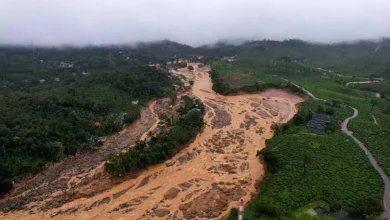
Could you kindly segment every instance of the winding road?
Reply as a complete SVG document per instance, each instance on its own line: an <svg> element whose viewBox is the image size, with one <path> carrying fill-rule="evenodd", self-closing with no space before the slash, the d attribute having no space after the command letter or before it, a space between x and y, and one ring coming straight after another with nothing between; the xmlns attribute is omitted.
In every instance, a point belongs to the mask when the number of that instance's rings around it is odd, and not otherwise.
<svg viewBox="0 0 390 220"><path fill-rule="evenodd" d="M386 219L390 219L390 182L389 178L378 164L376 160L371 153L360 140L359 140L354 136L352 131L348 130L348 125L349 121L357 117L359 113L359 112L356 108L350 107L351 108L352 108L354 112L352 116L347 118L342 122L341 127L342 132L343 132L354 140L365 153L370 162L375 169L380 175L382 178L384 182L385 187L385 191L383 197L383 203L385 211L383 215ZM319 100L326 101L326 100L318 98L309 91L302 87L284 78L281 78L284 80L303 90L306 94L315 100Z"/></svg>
<svg viewBox="0 0 390 220"><path fill-rule="evenodd" d="M354 110L354 114L343 121L341 128L343 132L352 138L359 146L365 153L373 167L374 167L381 176L384 182L385 186L385 191L383 200L385 211L384 216L388 219L390 219L390 209L389 211L390 205L390 184L389 177L384 173L383 169L379 166L377 162L371 153L365 146L364 144L355 137L353 135L352 131L348 130L348 124L350 120L355 118L357 117L359 112L356 108L350 107Z"/></svg>

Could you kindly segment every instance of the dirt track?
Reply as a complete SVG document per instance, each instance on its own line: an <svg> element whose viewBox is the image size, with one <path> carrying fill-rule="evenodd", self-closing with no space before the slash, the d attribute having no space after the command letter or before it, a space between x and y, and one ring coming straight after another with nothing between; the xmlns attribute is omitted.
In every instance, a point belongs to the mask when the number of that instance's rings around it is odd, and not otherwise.
<svg viewBox="0 0 390 220"><path fill-rule="evenodd" d="M0 219L51 219L102 219L152 219L161 217L165 219L202 218L220 218L228 213L229 208L237 206L239 200L248 201L256 192L261 183L264 172L263 167L255 156L257 151L265 147L265 140L272 137L271 124L287 122L297 112L296 105L304 99L280 90L271 89L259 94L247 94L227 97L216 94L212 91L212 84L208 73L209 67L198 69L198 64L193 62L194 72L189 72L185 67L174 72L183 75L195 82L191 92L205 103L207 111L205 115L206 126L203 132L188 146L166 163L154 166L144 171L137 178L129 179L98 194L69 201L58 208L51 209L45 212L32 208L33 215L26 211L10 212L6 214L0 213ZM155 127L158 121L155 119L148 123L149 128ZM146 134L149 129L144 129L142 133ZM156 118L156 113L152 110L152 115ZM121 146L125 144L116 143Z"/></svg>

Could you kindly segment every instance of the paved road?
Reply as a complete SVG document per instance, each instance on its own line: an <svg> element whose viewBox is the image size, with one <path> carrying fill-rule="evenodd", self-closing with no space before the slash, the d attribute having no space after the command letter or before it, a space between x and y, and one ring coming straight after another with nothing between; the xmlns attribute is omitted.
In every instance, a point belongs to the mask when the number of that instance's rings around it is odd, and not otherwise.
<svg viewBox="0 0 390 220"><path fill-rule="evenodd" d="M350 120L355 118L358 116L358 112L359 113L357 109L350 107L354 110L354 114L350 117L344 120L342 124L342 131L353 139L360 147L365 153L373 167L376 169L381 176L384 182L385 186L385 191L383 200L385 211L384 216L388 219L390 219L390 183L389 178L384 172L382 168L380 167L375 159L368 149L366 148L364 144L355 137L354 137L352 133L348 128L348 124Z"/></svg>
<svg viewBox="0 0 390 220"><path fill-rule="evenodd" d="M359 112L356 108L350 107L354 110L354 114L343 121L341 128L342 131L353 139L365 153L373 167L374 167L381 176L384 182L385 186L385 192L383 198L383 202L385 211L383 215L385 218L390 220L390 182L389 177L385 174L383 170L378 164L376 160L371 153L365 146L364 144L355 137L354 137L352 133L348 128L348 124L350 120L355 118L357 117ZM312 98L316 100L327 101L324 99L320 99L314 96L311 92L300 86L284 78L280 77L281 78L286 81L291 83L297 87L300 88Z"/></svg>
<svg viewBox="0 0 390 220"><path fill-rule="evenodd" d="M311 93L311 92L304 88L290 81L289 80L279 76L275 75L273 75L280 78L285 81L290 83L296 87L301 89L309 96L315 100L318 100L325 101L327 100L318 98Z"/></svg>
<svg viewBox="0 0 390 220"><path fill-rule="evenodd" d="M349 86L351 84L366 84L373 83L382 82L378 80L373 80L375 81L361 81L349 82L344 85Z"/></svg>

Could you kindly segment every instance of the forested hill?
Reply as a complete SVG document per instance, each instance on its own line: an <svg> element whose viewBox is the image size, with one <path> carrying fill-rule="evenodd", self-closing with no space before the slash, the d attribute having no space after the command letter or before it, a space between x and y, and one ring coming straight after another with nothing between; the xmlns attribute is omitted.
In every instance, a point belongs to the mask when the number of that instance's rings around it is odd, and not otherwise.
<svg viewBox="0 0 390 220"><path fill-rule="evenodd" d="M53 84L68 84L78 78L87 75L137 64L162 63L183 57L193 59L199 56L216 57L237 55L243 59L250 59L254 57L271 60L282 60L293 62L306 63L313 67L334 70L346 75L352 75L373 76L390 78L390 39L383 39L379 41L360 41L352 43L318 44L295 40L276 41L268 40L246 42L240 45L234 45L224 42L195 48L187 45L167 40L148 43L140 43L134 46L124 45L102 46L92 46L77 48L72 47L52 48L0 46L0 90L33 91L39 89L44 85Z"/></svg>
<svg viewBox="0 0 390 220"><path fill-rule="evenodd" d="M172 88L172 80L166 71L145 66L149 63L164 63L182 58L197 59L199 55L207 58L203 61L216 57L238 55L237 65L243 64L247 68L252 63L261 65L263 69L289 72L293 70L312 74L314 69L321 68L332 70L345 75L379 76L390 79L390 39L383 39L379 41L361 41L353 43L325 44L314 44L298 40L272 41L268 40L247 42L240 45L221 43L196 48L170 41L143 43L131 47L126 45L52 48L0 46L0 189L5 192L14 180L25 173L40 171L49 162L59 160L78 151L92 147L88 139L111 134L120 129L123 123L131 122L138 117L140 105L145 104L150 98L168 95ZM139 101L138 105L131 104L132 101ZM234 70L228 66L229 72ZM101 126L92 126L96 123Z"/></svg>
<svg viewBox="0 0 390 220"><path fill-rule="evenodd" d="M124 123L130 123L139 117L140 107L152 98L169 95L172 90L172 80L168 72L151 67L143 66L137 64L102 73L84 77L64 85L45 87L39 91L26 93L22 92L0 91L0 193L6 191L13 185L10 183L25 173L34 173L40 171L49 162L58 161L69 155L72 155L80 151L88 150L99 144L98 137L109 135L120 130Z"/></svg>
<svg viewBox="0 0 390 220"><path fill-rule="evenodd" d="M55 48L46 48L26 47L4 46L0 47L0 90L27 91L35 91L40 89L44 86L55 84L56 88L59 84L68 84L78 80L88 75L113 70L124 67L147 64L150 62L165 62L176 55L178 56L188 53L191 47L168 41L163 41L159 42L146 44L140 44L135 47L125 46L104 46L100 47L94 46L78 48L69 47Z"/></svg>
<svg viewBox="0 0 390 220"><path fill-rule="evenodd" d="M242 57L253 57L253 56L271 59L283 58L287 60L298 62L309 63L317 67L339 71L345 74L373 75L389 77L390 75L390 39L383 39L379 41L362 41L347 43L323 44L318 44L310 43L298 40L274 41L254 41L241 45L240 53Z"/></svg>

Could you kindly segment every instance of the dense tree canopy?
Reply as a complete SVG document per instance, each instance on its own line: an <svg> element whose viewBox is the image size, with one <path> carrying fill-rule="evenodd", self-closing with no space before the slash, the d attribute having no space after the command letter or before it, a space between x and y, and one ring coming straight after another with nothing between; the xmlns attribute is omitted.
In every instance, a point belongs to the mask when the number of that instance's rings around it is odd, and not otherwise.
<svg viewBox="0 0 390 220"><path fill-rule="evenodd" d="M169 76L169 73L153 68L136 65L132 67L114 70L80 79L67 85L55 87L48 87L37 92L30 93L6 91L0 92L0 185L3 192L10 188L10 183L25 172L34 173L42 169L48 162L60 160L68 155L92 148L96 143L95 138L108 135L121 129L124 123L130 123L139 117L140 105L145 104L149 99L170 94L172 87L172 80ZM131 104L135 99L139 104Z"/></svg>
<svg viewBox="0 0 390 220"><path fill-rule="evenodd" d="M166 132L163 132L154 137L149 142L140 141L126 152L112 158L105 166L106 171L114 175L121 176L127 172L135 172L144 169L151 165L159 163L171 157L183 148L191 139L195 137L204 124L203 118L204 108L203 104L198 100L184 96L182 99L182 105L177 111L179 116L173 123L173 127Z"/></svg>

